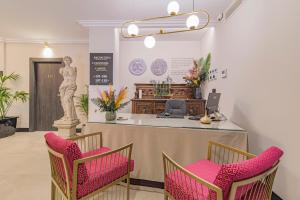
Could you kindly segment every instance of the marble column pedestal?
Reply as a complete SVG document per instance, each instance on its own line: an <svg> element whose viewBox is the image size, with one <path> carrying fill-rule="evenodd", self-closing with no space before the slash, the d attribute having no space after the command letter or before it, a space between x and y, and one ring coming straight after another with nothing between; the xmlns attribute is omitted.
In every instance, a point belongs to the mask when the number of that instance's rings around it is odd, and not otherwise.
<svg viewBox="0 0 300 200"><path fill-rule="evenodd" d="M66 121L64 120L56 120L58 121L54 121L53 127L59 128L58 129L58 133L61 137L68 138L74 136L76 133L76 126L80 123L79 120Z"/></svg>

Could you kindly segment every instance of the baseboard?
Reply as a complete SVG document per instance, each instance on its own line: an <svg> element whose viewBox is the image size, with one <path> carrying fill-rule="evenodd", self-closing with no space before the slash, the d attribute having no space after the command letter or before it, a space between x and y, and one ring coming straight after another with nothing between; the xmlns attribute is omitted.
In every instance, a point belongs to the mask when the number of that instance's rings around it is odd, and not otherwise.
<svg viewBox="0 0 300 200"><path fill-rule="evenodd" d="M133 185L143 186L148 187L155 188L164 189L164 183L162 182L152 181L148 180L138 179L130 178L130 184Z"/></svg>
<svg viewBox="0 0 300 200"><path fill-rule="evenodd" d="M16 132L29 132L29 128L18 128L17 127Z"/></svg>
<svg viewBox="0 0 300 200"><path fill-rule="evenodd" d="M271 200L283 200L281 197L276 194L277 193L272 192L272 196Z"/></svg>
<svg viewBox="0 0 300 200"><path fill-rule="evenodd" d="M16 132L30 132L29 129L30 128L18 128L17 127ZM76 133L81 133L81 128L77 128L76 131Z"/></svg>

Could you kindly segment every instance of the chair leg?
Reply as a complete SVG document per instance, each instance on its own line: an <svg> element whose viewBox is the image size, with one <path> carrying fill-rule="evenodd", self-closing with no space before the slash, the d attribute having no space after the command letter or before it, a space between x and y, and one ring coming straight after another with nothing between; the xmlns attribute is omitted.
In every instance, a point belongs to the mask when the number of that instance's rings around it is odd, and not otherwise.
<svg viewBox="0 0 300 200"><path fill-rule="evenodd" d="M165 192L164 195L164 200L168 200L168 196Z"/></svg>
<svg viewBox="0 0 300 200"><path fill-rule="evenodd" d="M128 175L127 180L127 200L129 200L130 196L130 175Z"/></svg>
<svg viewBox="0 0 300 200"><path fill-rule="evenodd" d="M51 180L51 200L55 200L55 193L56 187L55 189L55 185Z"/></svg>

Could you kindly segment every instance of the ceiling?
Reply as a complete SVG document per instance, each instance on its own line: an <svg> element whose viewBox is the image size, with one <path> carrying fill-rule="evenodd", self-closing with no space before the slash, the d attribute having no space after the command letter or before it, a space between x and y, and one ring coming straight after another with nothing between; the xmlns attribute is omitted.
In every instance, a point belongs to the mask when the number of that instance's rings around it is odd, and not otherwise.
<svg viewBox="0 0 300 200"><path fill-rule="evenodd" d="M25 0L0 0L0 38L11 39L44 40L74 40L83 41L88 39L88 29L83 27L77 22L80 20L126 20L157 16L166 15L166 9L167 5L170 0ZM213 20L230 4L231 0L195 0L195 9L207 9L211 15ZM181 7L181 12L188 12L192 10L192 0L177 0Z"/></svg>

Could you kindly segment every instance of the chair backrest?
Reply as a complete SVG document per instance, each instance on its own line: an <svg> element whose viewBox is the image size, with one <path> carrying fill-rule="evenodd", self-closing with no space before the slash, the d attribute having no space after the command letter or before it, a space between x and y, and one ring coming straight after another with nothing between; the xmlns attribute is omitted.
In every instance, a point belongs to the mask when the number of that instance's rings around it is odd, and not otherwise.
<svg viewBox="0 0 300 200"><path fill-rule="evenodd" d="M171 114L178 115L185 115L187 111L186 110L186 104L185 100L175 99L169 99L171 100L167 100L165 110L165 112L167 112Z"/></svg>
<svg viewBox="0 0 300 200"><path fill-rule="evenodd" d="M229 193L231 189L233 183L252 178L260 175L276 166L280 158L283 154L282 150L276 147L271 147L256 157L248 160L243 161L236 163L227 164L223 164L214 182L214 184L222 189L223 193L223 197L225 200L229 198ZM259 183L254 182L254 183L249 184L243 188L239 188L236 192L237 192L236 196L242 196L246 194L254 185Z"/></svg>
<svg viewBox="0 0 300 200"><path fill-rule="evenodd" d="M63 182L68 183L68 185L71 185L72 181L73 171L73 164L74 160L77 160L82 158L82 154L78 146L75 142L68 140L62 138L51 132L50 132L44 135L47 144L51 151L49 151L50 157L50 161L52 173L52 176L55 175L57 180L62 179ZM82 164L78 166L78 173L77 182L80 183L84 182L88 177L87 170L84 164ZM56 177L59 176L61 177Z"/></svg>

